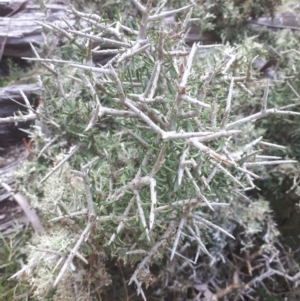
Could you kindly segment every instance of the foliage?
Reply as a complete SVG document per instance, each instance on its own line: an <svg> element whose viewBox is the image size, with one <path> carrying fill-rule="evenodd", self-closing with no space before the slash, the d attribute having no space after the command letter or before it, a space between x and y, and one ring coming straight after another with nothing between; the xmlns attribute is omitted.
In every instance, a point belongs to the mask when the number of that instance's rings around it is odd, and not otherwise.
<svg viewBox="0 0 300 301"><path fill-rule="evenodd" d="M193 15L192 13L193 22L199 28L201 32L212 31L220 38L229 41L240 41L244 38L247 27L250 21L258 19L262 15L274 17L276 9L282 2L281 0L229 0L225 1L221 0L192 0L188 1L184 0L171 0L167 2L168 7L175 8L180 8L190 4L194 4ZM121 16L127 16L128 14L132 17L135 17L137 13L132 7L131 3L128 1L97 0L92 2L90 7L88 8L90 12L97 11L101 12L102 15L106 15L110 19L114 19L121 12ZM79 0L75 2L81 10L86 8L85 2L83 3ZM161 3L166 2L154 0L152 4L155 7L160 7ZM183 11L177 15L177 20L183 20L185 16Z"/></svg>
<svg viewBox="0 0 300 301"><path fill-rule="evenodd" d="M189 285L199 295L208 294L211 301L238 294L242 297L253 294L252 288L258 283L268 284L270 277L276 275L293 283L293 272L283 273L277 266L288 267L291 262L282 260L279 255L281 251L276 244L278 234L268 203L261 197L252 199L244 193L253 188L257 172L262 177L266 176L266 167L274 158L260 154L277 145L267 145L260 136L265 132L254 127L253 122L269 115L300 115L271 100L276 88L267 80L258 78L251 65L255 55L268 55L263 46L249 38L240 45L193 46L189 51L183 41L192 12L185 15L185 21L172 28L164 26L161 21L167 12L151 11L150 3L145 7L134 1L141 17L123 24L73 10L82 22L89 22L91 32L68 30L73 39L64 40L64 46L54 55L63 59L35 59L45 63L46 71L38 80L44 92L43 106L39 108L43 124L48 127L46 136L39 127L33 127L31 135L35 142L33 152L36 156L18 172L18 187L42 213L46 226L44 235L33 238L27 248L28 262L18 277L20 281L29 283L34 289L33 295L40 300L47 297L56 300L84 300L101 293L112 281L105 268L106 259L113 258L132 267L132 273L127 279L145 299L145 288L154 284L179 289L178 278ZM108 53L116 55L104 66L93 66L92 55ZM152 271L153 265L169 267L170 271L162 272L155 278ZM244 116L243 102L251 105L255 112ZM183 273L185 266L194 278L186 280ZM295 162L276 158L272 163L277 164ZM187 6L182 13L192 8Z"/></svg>
<svg viewBox="0 0 300 301"><path fill-rule="evenodd" d="M0 270L0 301L10 300L14 300L14 298L19 298L23 296L29 296L29 290L27 285L22 285L16 281L7 282L7 279L20 269L22 263L25 258L24 247L29 238L29 231L24 231L21 227L16 225L15 227L6 230L1 232L0 247L1 247L0 258L1 263Z"/></svg>

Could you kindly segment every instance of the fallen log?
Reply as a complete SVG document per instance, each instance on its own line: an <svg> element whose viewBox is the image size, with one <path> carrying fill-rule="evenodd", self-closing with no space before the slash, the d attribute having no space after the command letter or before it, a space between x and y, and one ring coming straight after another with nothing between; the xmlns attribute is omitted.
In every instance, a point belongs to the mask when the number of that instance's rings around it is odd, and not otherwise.
<svg viewBox="0 0 300 301"><path fill-rule="evenodd" d="M36 46L42 46L45 42L45 37L43 34L43 27L36 22L51 23L66 29L69 26L61 19L66 17L70 25L75 25L76 20L70 15L67 17L67 6L58 4L47 4L43 10L41 6L30 1L25 1L15 0L7 2L2 0L0 3L0 10L2 15L0 19L0 43L2 51L1 56L16 57L31 57L33 54L30 43Z"/></svg>
<svg viewBox="0 0 300 301"><path fill-rule="evenodd" d="M33 57L34 55L31 48L30 43L39 48L46 43L43 28L41 23L57 26L64 29L69 29L71 26L78 27L78 18L73 14L67 13L68 6L61 4L47 4L44 9L39 5L31 1L18 0L8 1L0 0L0 12L2 11L0 19L0 42L2 54L0 50L0 61L2 55L5 56L18 58L25 57ZM207 33L200 34L198 27L193 27L187 36L186 41L188 45L201 41L205 44L212 44L221 41L214 33ZM93 57L94 63L107 62L107 55L103 55L95 54ZM165 22L172 23L176 22L174 16L168 18ZM88 26L88 24L80 21L80 27ZM111 48L104 43L100 45L105 48ZM93 47L97 47L99 43L95 42ZM58 42L60 40L55 40L54 47Z"/></svg>
<svg viewBox="0 0 300 301"><path fill-rule="evenodd" d="M20 165L28 157L28 153L22 140L27 138L27 134L21 130L29 127L33 122L1 122L6 120L10 117L14 117L19 112L24 112L24 114L28 114L28 110L24 99L20 91L24 93L34 109L38 104L40 89L37 85L30 85L25 85L11 86L4 88L0 88L0 231L4 230L12 225L17 220L21 222L27 221L26 217L15 201L11 199L11 193L6 187L14 188L15 184L14 173Z"/></svg>
<svg viewBox="0 0 300 301"><path fill-rule="evenodd" d="M5 121L10 118L7 117L12 117L18 112L23 112L24 114L28 114L28 110L26 106L23 98L20 91L24 93L33 107L37 107L40 92L40 88L37 86L32 84L28 85L11 86L4 88L0 88L0 150L11 146L17 143L22 142L22 139L27 137L27 134L21 131L20 128L28 128L31 123L30 121L22 122L13 122L13 117L9 122Z"/></svg>

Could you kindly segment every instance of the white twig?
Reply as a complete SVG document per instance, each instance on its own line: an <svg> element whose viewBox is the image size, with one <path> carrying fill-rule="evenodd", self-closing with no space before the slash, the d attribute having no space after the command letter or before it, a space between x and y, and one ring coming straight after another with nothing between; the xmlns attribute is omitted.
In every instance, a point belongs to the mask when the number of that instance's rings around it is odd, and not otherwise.
<svg viewBox="0 0 300 301"><path fill-rule="evenodd" d="M300 116L300 112L288 111L278 110L274 108L272 109L267 109L266 111L262 111L246 117L228 124L224 127L227 129L237 126L240 126L246 123L255 121L269 115L285 115L296 116Z"/></svg>
<svg viewBox="0 0 300 301"><path fill-rule="evenodd" d="M142 224L146 234L148 241L150 241L149 233L149 229L148 229L145 217L144 211L142 207L140 196L138 191L136 190L132 191L134 192L136 199L136 201L138 209L140 220Z"/></svg>
<svg viewBox="0 0 300 301"><path fill-rule="evenodd" d="M56 171L66 162L80 149L80 145L75 145L77 146L74 146L71 152L58 164L53 168L52 169L39 183L40 184L41 184L45 181Z"/></svg>
<svg viewBox="0 0 300 301"><path fill-rule="evenodd" d="M188 9L194 6L194 4L190 4L192 5L188 5L181 8L168 11L160 13L161 14L155 14L151 16L149 16L149 20L151 21L164 18L169 16L174 15L180 12Z"/></svg>
<svg viewBox="0 0 300 301"><path fill-rule="evenodd" d="M211 105L200 101L189 96L185 94L184 94L180 96L182 100L184 100L192 104L195 104L198 108L201 107L207 108L211 108Z"/></svg>
<svg viewBox="0 0 300 301"><path fill-rule="evenodd" d="M185 168L185 172L187 175L192 181L192 183L196 192L196 193L200 200L204 201L211 210L214 211L213 207L211 205L204 195L202 194L200 189L190 172L186 166Z"/></svg>
<svg viewBox="0 0 300 301"><path fill-rule="evenodd" d="M157 241L151 249L149 253L138 265L135 271L130 279L129 284L129 285L133 282L135 282L139 287L140 285L140 283L137 278L138 278L138 276L143 267L150 261L152 257L156 256L158 249L163 245L164 245L166 240L169 239L173 231L176 226L176 223L173 223L171 222L168 227L164 234L162 235L161 239Z"/></svg>
<svg viewBox="0 0 300 301"><path fill-rule="evenodd" d="M221 122L221 128L224 128L227 123L228 119L229 119L231 107L231 103L233 91L234 82L232 78L230 85L228 94L226 103L226 107L224 112L224 116Z"/></svg>
<svg viewBox="0 0 300 301"><path fill-rule="evenodd" d="M90 231L94 225L94 222L91 222L89 221L86 226L80 237L74 247L71 251L59 273L54 282L53 287L56 287L64 275L67 269L71 264L73 259L81 245L88 236L88 235Z"/></svg>
<svg viewBox="0 0 300 301"><path fill-rule="evenodd" d="M189 151L189 145L187 145L184 150L180 158L180 161L178 169L178 186L181 186L182 181L184 172L186 165L184 163L186 160L186 156L188 155Z"/></svg>
<svg viewBox="0 0 300 301"><path fill-rule="evenodd" d="M153 230L152 229L154 225L155 215L155 210L157 202L156 189L156 181L153 177L150 181L150 186L151 204L149 218L149 230Z"/></svg>
<svg viewBox="0 0 300 301"><path fill-rule="evenodd" d="M267 79L266 86L265 86L263 98L262 103L262 111L265 112L266 112L267 108L267 103L269 91L269 87L270 79Z"/></svg>
<svg viewBox="0 0 300 301"><path fill-rule="evenodd" d="M285 150L287 148L284 146L272 143L262 141L258 142L262 145L268 146L279 149Z"/></svg>
<svg viewBox="0 0 300 301"><path fill-rule="evenodd" d="M194 238L195 238L198 243L201 250L206 254L213 260L214 260L213 256L211 255L205 246L200 237L201 236L198 236L192 228L191 226L187 225L186 227L192 236Z"/></svg>
<svg viewBox="0 0 300 301"><path fill-rule="evenodd" d="M109 246L115 239L118 233L123 229L125 224L125 220L121 220L117 228L116 233L113 234L110 239L108 243ZM127 217L132 207L133 201L132 203L132 199L128 204L124 212L123 216L126 217Z"/></svg>
<svg viewBox="0 0 300 301"><path fill-rule="evenodd" d="M202 223L206 224L211 227L216 229L233 239L235 239L235 237L228 232L222 228L203 218L197 214L192 214L191 216L195 219L201 222ZM194 220L195 224L196 223L198 222Z"/></svg>
<svg viewBox="0 0 300 301"><path fill-rule="evenodd" d="M14 116L4 117L0 118L0 124L5 123L15 123L24 122L33 121L37 119L37 115L31 112L29 114L25 115L21 114L18 116Z"/></svg>
<svg viewBox="0 0 300 301"><path fill-rule="evenodd" d="M269 165L284 164L296 163L299 161L295 160L276 160L274 161L266 161L250 162L246 162L244 163L246 167L252 167L265 165Z"/></svg>
<svg viewBox="0 0 300 301"><path fill-rule="evenodd" d="M95 67L79 64L74 62L61 60L53 59L45 59L33 58L29 58L23 57L23 59L33 61L47 62L61 64L70 66L76 68L92 72L105 74L110 75L111 75L111 71L107 69L103 68Z"/></svg>
<svg viewBox="0 0 300 301"><path fill-rule="evenodd" d="M184 227L186 220L186 214L188 213L184 213L181 218L180 223L179 223L177 231L173 245L172 251L171 253L170 260L172 261L173 258L177 248L181 234L183 226Z"/></svg>

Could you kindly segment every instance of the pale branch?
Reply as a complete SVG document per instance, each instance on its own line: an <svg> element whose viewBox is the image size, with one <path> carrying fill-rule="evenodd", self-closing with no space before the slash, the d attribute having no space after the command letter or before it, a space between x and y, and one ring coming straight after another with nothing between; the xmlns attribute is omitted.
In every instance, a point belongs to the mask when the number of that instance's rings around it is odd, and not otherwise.
<svg viewBox="0 0 300 301"><path fill-rule="evenodd" d="M163 165L165 161L166 152L167 148L167 143L165 143L161 149L158 155L156 162L148 176L152 178L157 174Z"/></svg>
<svg viewBox="0 0 300 301"><path fill-rule="evenodd" d="M130 100L126 99L124 102L124 104L136 114L151 128L158 134L163 137L163 136L165 132L158 126L146 115L133 104Z"/></svg>
<svg viewBox="0 0 300 301"><path fill-rule="evenodd" d="M150 188L151 204L149 216L149 230L152 230L154 225L155 215L155 210L157 202L156 184L156 181L153 177L150 181Z"/></svg>
<svg viewBox="0 0 300 301"><path fill-rule="evenodd" d="M229 237L233 239L235 239L235 237L228 232L222 228L205 219L199 215L200 213L195 212L194 214L191 214L191 216L194 220L194 223L199 223L199 222L207 225L218 230L219 231L223 233Z"/></svg>
<svg viewBox="0 0 300 301"><path fill-rule="evenodd" d="M89 123L85 129L84 132L86 132L93 128L96 124L98 120L98 116L103 112L100 112L101 108L101 107L100 103L97 103L95 109L94 107L94 112L92 114L92 118L91 118Z"/></svg>
<svg viewBox="0 0 300 301"><path fill-rule="evenodd" d="M56 32L60 33L64 36L71 42L75 45L80 49L84 48L84 45L76 40L74 40L74 37L67 32L67 31L60 27L55 25L56 24L47 24L42 22L36 21L36 24L40 25L40 26L48 29L54 32L56 31Z"/></svg>
<svg viewBox="0 0 300 301"><path fill-rule="evenodd" d="M231 107L232 94L233 94L234 81L232 79L231 81L228 94L226 103L226 107L225 109L223 118L221 122L221 128L223 129L227 123L230 115Z"/></svg>
<svg viewBox="0 0 300 301"><path fill-rule="evenodd" d="M189 144L200 151L201 152L208 155L208 156L217 160L218 161L228 164L232 165L234 164L225 157L219 154L210 148L199 142L196 138L191 138L193 139L189 139Z"/></svg>
<svg viewBox="0 0 300 301"><path fill-rule="evenodd" d="M96 54L109 55L115 55L120 53L120 50L118 49L112 49L98 50L94 49L93 48L92 53Z"/></svg>
<svg viewBox="0 0 300 301"><path fill-rule="evenodd" d="M149 16L149 21L157 20L158 19L162 19L172 15L174 15L178 13L188 9L194 6L194 4L189 4L191 5L184 6L184 7L172 10L163 12Z"/></svg>
<svg viewBox="0 0 300 301"><path fill-rule="evenodd" d="M249 174L245 174L246 179L248 183L252 189L256 187L253 181L253 180ZM244 191L246 191L249 189L245 188ZM244 163L243 165L245 167L246 167Z"/></svg>
<svg viewBox="0 0 300 301"><path fill-rule="evenodd" d="M78 11L72 6L71 8L74 14L83 18L81 19L87 22L103 31L105 33L113 36L120 41L124 43L129 44L129 43L125 36L121 32L114 28L110 26L104 25L100 23L102 21L101 17L100 17L96 15L89 15Z"/></svg>
<svg viewBox="0 0 300 301"><path fill-rule="evenodd" d="M181 50L165 51L164 49L163 54L165 56L174 56L178 57L183 56L187 56L189 55L189 51L179 51Z"/></svg>
<svg viewBox="0 0 300 301"><path fill-rule="evenodd" d="M221 130L215 133L209 134L208 134L204 136L199 136L197 139L198 142L207 142L213 140L214 140L225 137L230 137L237 134L241 133L241 131L239 130Z"/></svg>
<svg viewBox="0 0 300 301"><path fill-rule="evenodd" d="M147 12L145 7L137 0L132 0L133 3L136 7L142 14L146 14Z"/></svg>
<svg viewBox="0 0 300 301"><path fill-rule="evenodd" d="M285 115L296 116L300 116L300 112L288 111L279 110L274 108L272 109L267 109L266 111L262 111L246 117L236 121L229 123L224 127L227 129L229 129L238 126L240 126L247 123L255 121L267 116L272 115Z"/></svg>
<svg viewBox="0 0 300 301"><path fill-rule="evenodd" d="M236 82L237 87L238 86L251 96L253 96L254 95L252 91L247 88L242 82Z"/></svg>
<svg viewBox="0 0 300 301"><path fill-rule="evenodd" d="M135 196L138 209L139 216L143 227L146 234L146 236L149 242L150 242L149 229L148 229L145 217L144 211L142 206L139 192L137 190L133 190L133 192Z"/></svg>
<svg viewBox="0 0 300 301"><path fill-rule="evenodd" d="M157 85L161 70L161 61L159 60L158 59L155 63L154 68L152 73L148 84L142 96L142 97L152 99L157 87Z"/></svg>
<svg viewBox="0 0 300 301"><path fill-rule="evenodd" d="M209 184L212 180L216 174L218 170L216 167L211 171L211 172L207 179L206 180L207 184L209 185Z"/></svg>
<svg viewBox="0 0 300 301"><path fill-rule="evenodd" d="M74 146L73 147L73 148L67 156L59 163L53 168L52 167L51 171L46 174L39 183L40 184L41 184L45 181L55 172L65 163L79 150L81 146L79 144Z"/></svg>
<svg viewBox="0 0 300 301"><path fill-rule="evenodd" d="M200 189L193 177L188 168L186 166L184 170L187 175L189 179L191 179L193 185L196 192L196 194L199 199L199 200L204 201L211 210L214 211L213 207L211 206L209 202L203 194L202 194Z"/></svg>
<svg viewBox="0 0 300 301"><path fill-rule="evenodd" d="M114 183L114 175L115 169L114 164L113 164L109 155L106 149L104 149L104 153L108 163L110 167L109 178L109 190L107 199L111 197L113 193ZM103 191L102 190L100 186L99 192ZM102 207L101 205L99 212L101 211Z"/></svg>
<svg viewBox="0 0 300 301"><path fill-rule="evenodd" d="M145 148L149 148L149 144L139 135L128 129L125 129L125 131L141 143L141 145L145 147Z"/></svg>
<svg viewBox="0 0 300 301"><path fill-rule="evenodd" d="M264 91L264 93L262 101L262 112L266 112L267 108L267 103L269 91L270 79L267 79L266 84Z"/></svg>
<svg viewBox="0 0 300 301"><path fill-rule="evenodd" d="M228 72L227 72L231 65L235 62L236 58L236 55L231 55L231 56L226 65L223 71L222 72L223 75L228 75ZM231 80L232 82L232 79Z"/></svg>
<svg viewBox="0 0 300 301"><path fill-rule="evenodd" d="M36 114L35 114L31 112L29 114L25 115L21 114L18 116L14 116L4 117L0 118L0 124L5 123L14 123L27 122L36 120L37 118Z"/></svg>
<svg viewBox="0 0 300 301"><path fill-rule="evenodd" d="M186 156L188 155L189 151L190 150L189 145L186 145L184 149L180 158L180 160L178 168L178 174L177 179L178 177L178 184L180 188L182 181L184 173L184 172L186 165L184 163L186 160Z"/></svg>
<svg viewBox="0 0 300 301"><path fill-rule="evenodd" d="M221 131L216 133L212 132L187 132L183 131L179 132L170 131L168 132L164 132L162 139L165 140L184 139L188 139L189 141L194 139L199 142L214 140L218 138L226 137L231 136L240 132L241 131Z"/></svg>
<svg viewBox="0 0 300 301"><path fill-rule="evenodd" d="M145 250L140 249L138 250L128 251L127 250L126 255L131 255L142 254L146 254L146 256L149 252Z"/></svg>
<svg viewBox="0 0 300 301"><path fill-rule="evenodd" d="M41 64L52 73L56 77L56 81L59 88L60 92L63 97L65 97L65 92L63 87L62 82L60 79L60 75L58 71L44 63ZM36 58L40 58L40 57L33 44L31 42L30 44L31 48L36 57Z"/></svg>
<svg viewBox="0 0 300 301"><path fill-rule="evenodd" d="M296 160L275 160L273 161L266 161L250 162L246 162L244 163L246 167L252 167L266 165L270 165L285 164L289 164L289 163L293 164L299 162Z"/></svg>
<svg viewBox="0 0 300 301"><path fill-rule="evenodd" d="M138 115L133 112L131 112L127 110L119 110L107 107L102 107L101 113L103 114L100 117L105 115L106 116L122 117L127 118L138 118Z"/></svg>
<svg viewBox="0 0 300 301"><path fill-rule="evenodd" d="M211 255L205 246L200 237L200 236L197 235L190 225L185 226L190 233L193 238L197 241L199 246L202 251L206 254L213 260L214 260L213 256ZM195 229L197 226L198 225L195 225Z"/></svg>
<svg viewBox="0 0 300 301"><path fill-rule="evenodd" d="M47 148L55 142L59 137L60 136L56 136L50 140L41 150L38 155L38 158L40 158Z"/></svg>
<svg viewBox="0 0 300 301"><path fill-rule="evenodd" d="M195 264L196 262L191 260L191 259L188 258L180 254L179 252L175 251L175 252L174 254L179 257L184 259L186 261L192 264ZM169 252L172 253L172 249L168 247L167 250L171 251ZM191 240L196 240L192 238L191 238Z"/></svg>
<svg viewBox="0 0 300 301"><path fill-rule="evenodd" d="M116 237L120 232L122 230L123 230L125 224L125 220L123 220L125 219L121 220L117 228L117 229L115 234L114 232L110 239L108 243L106 244L109 245L113 242L114 242L114 241ZM127 217L132 207L133 201L133 199L131 199L131 200L128 204L123 214L123 217Z"/></svg>
<svg viewBox="0 0 300 301"><path fill-rule="evenodd" d="M187 216L188 216L188 212L184 212L181 217L179 224L177 228L177 232L173 243L173 246L170 258L171 262L173 259L179 242L182 230L185 225ZM188 208L187 211L189 211Z"/></svg>
<svg viewBox="0 0 300 301"><path fill-rule="evenodd" d="M138 278L139 274L144 266L149 263L152 258L156 255L158 250L161 246L165 244L166 240L171 238L171 235L177 225L175 222L171 222L168 227L167 229L161 237L154 245L149 252L149 254L143 258L143 259L138 265L134 272L129 281L129 285L133 282L137 283L138 289L142 289L141 288L140 282L138 280Z"/></svg>
<svg viewBox="0 0 300 301"><path fill-rule="evenodd" d="M76 68L92 72L105 74L110 75L111 75L111 71L107 69L103 68L97 67L88 66L83 64L79 64L75 62L62 60L54 59L49 59L22 57L22 59L28 60L30 61L45 62L61 64L70 66Z"/></svg>
<svg viewBox="0 0 300 301"><path fill-rule="evenodd" d="M17 272L8 278L7 280L12 280L20 276L25 272L28 270L33 269L38 265L39 261L40 260L33 260L31 261L24 266ZM45 255L43 254L42 254L41 258Z"/></svg>
<svg viewBox="0 0 300 301"><path fill-rule="evenodd" d="M111 74L115 81L117 85L117 89L118 91L119 97L122 103L125 103L126 99L126 96L123 89L121 81L115 70L111 64L109 64L109 67Z"/></svg>
<svg viewBox="0 0 300 301"><path fill-rule="evenodd" d="M211 108L211 105L200 101L191 97L186 94L183 94L179 97L183 100L187 101L189 103L196 105L196 107L200 108L201 107L207 108Z"/></svg>
<svg viewBox="0 0 300 301"><path fill-rule="evenodd" d="M179 207L187 205L198 205L195 207L204 207L209 206L205 203L201 203L198 198L193 198L189 199L176 201L172 203L169 205L163 205L158 207L154 210L155 212L156 213L170 209L171 210L175 210L176 207ZM212 203L214 202L208 204L213 207L223 207L230 206L230 204L226 203Z"/></svg>
<svg viewBox="0 0 300 301"><path fill-rule="evenodd" d="M73 34L78 36L87 38L97 42L101 42L101 43L106 45L107 44L111 46L120 47L130 48L132 45L129 43L118 41L112 39L104 38L99 36L95 36L91 34L84 33L80 31L69 30L69 32L73 33Z"/></svg>
<svg viewBox="0 0 300 301"><path fill-rule="evenodd" d="M67 218L65 219L70 218L71 218L79 216L86 216L87 212L88 214L88 209L82 209L82 210L75 212L74 212L64 215L58 216L60 217L53 218L47 221L52 222L53 222L61 220Z"/></svg>
<svg viewBox="0 0 300 301"><path fill-rule="evenodd" d="M121 29L131 34L136 36L138 35L138 31L130 28L120 23L119 24L120 29Z"/></svg>
<svg viewBox="0 0 300 301"><path fill-rule="evenodd" d="M215 166L227 176L234 182L240 186L240 187L244 188L244 185L234 176L226 169L220 164L211 160L210 162Z"/></svg>
<svg viewBox="0 0 300 301"><path fill-rule="evenodd" d="M152 73L148 84L143 94L143 97L146 98L152 99L156 91L158 81L161 74L162 64L162 57L164 42L163 35L162 31L160 31L158 43L157 58L156 62L155 63L154 68Z"/></svg>
<svg viewBox="0 0 300 301"><path fill-rule="evenodd" d="M176 88L177 90L175 98L175 104L169 114L168 119L170 124L172 124L175 116L183 113L182 110L182 105L183 101L181 97L181 95L182 95L186 94L187 84L188 77L190 76L193 60L196 53L197 47L196 49L196 44L193 44L191 51L187 59L186 67L185 67L183 72L182 67L179 72L179 78L181 75L181 80L180 85L176 84Z"/></svg>
<svg viewBox="0 0 300 301"><path fill-rule="evenodd" d="M137 37L137 41L144 40L145 40L149 22L149 16L150 10L152 6L152 1L150 0L148 0L145 8L138 0L132 0L132 1L137 8L141 13L142 14L142 18L140 22L139 23L139 29Z"/></svg>
<svg viewBox="0 0 300 301"><path fill-rule="evenodd" d="M93 84L92 83L86 74L81 75L83 76L84 81L83 83L88 87L93 100L98 106L99 104L99 108L100 112L99 111L100 116L102 115L101 110L102 107L98 96Z"/></svg>
<svg viewBox="0 0 300 301"><path fill-rule="evenodd" d="M81 175L83 179L84 184L86 193L86 198L87 202L88 210L89 221L92 222L96 220L96 214L95 212L93 199L90 185L88 182L88 177L86 169L88 168L82 165L81 166ZM94 160L93 159L92 164L96 161ZM97 158L96 158L97 160L99 159Z"/></svg>
<svg viewBox="0 0 300 301"><path fill-rule="evenodd" d="M154 98L146 98L142 95L138 94L140 95L136 94L128 93L128 96L135 99L139 100L141 102L150 103L159 102L163 100L163 96L157 96Z"/></svg>
<svg viewBox="0 0 300 301"><path fill-rule="evenodd" d="M87 238L90 232L94 225L94 222L88 221L88 222L84 230L80 236L80 237L71 251L59 273L54 282L53 287L55 288L61 280L65 273L67 269L71 264L74 257L82 244Z"/></svg>
<svg viewBox="0 0 300 301"><path fill-rule="evenodd" d="M117 64L119 64L124 61L128 59L137 55L138 54L140 54L149 48L152 45L149 43L146 44L141 46L139 44L135 44L132 48L125 52L121 55L119 57L117 60Z"/></svg>
<svg viewBox="0 0 300 301"><path fill-rule="evenodd" d="M185 92L187 85L188 77L190 76L192 68L194 58L197 49L196 44L193 44L192 48L188 57L187 60L186 66L179 86L179 94L185 94ZM180 108L180 106L177 107Z"/></svg>
<svg viewBox="0 0 300 301"><path fill-rule="evenodd" d="M260 159L281 159L283 158L278 156L274 156L260 155L256 155L255 158Z"/></svg>
<svg viewBox="0 0 300 301"><path fill-rule="evenodd" d="M247 151L255 146L260 143L263 137L264 136L261 136L259 137L253 141L245 145L242 149L231 154L232 158L234 158L234 160L238 161L242 159L244 159L244 155L245 155Z"/></svg>
<svg viewBox="0 0 300 301"><path fill-rule="evenodd" d="M272 143L261 141L260 140L259 144L272 147L275 148L284 150L287 148L284 146Z"/></svg>
<svg viewBox="0 0 300 301"><path fill-rule="evenodd" d="M35 110L31 107L29 107L23 104L8 96L7 97L7 98L21 106L25 108L29 111L29 110L31 111L38 116L49 122L57 128L61 127L51 119L50 119L43 115L37 110Z"/></svg>
<svg viewBox="0 0 300 301"><path fill-rule="evenodd" d="M234 164L234 168L235 168L243 173L253 177L253 178L258 179L261 177L257 175L243 167L242 167L235 165Z"/></svg>

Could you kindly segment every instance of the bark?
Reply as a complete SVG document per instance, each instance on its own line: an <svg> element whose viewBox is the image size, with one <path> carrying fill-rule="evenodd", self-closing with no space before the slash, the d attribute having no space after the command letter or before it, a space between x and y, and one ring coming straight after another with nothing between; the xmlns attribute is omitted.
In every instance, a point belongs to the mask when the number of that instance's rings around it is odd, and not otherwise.
<svg viewBox="0 0 300 301"><path fill-rule="evenodd" d="M12 116L19 111L28 114L28 109L24 106L25 104L24 100L20 92L20 90L24 92L33 107L37 107L39 98L40 88L35 85L21 85L17 86L11 86L4 88L0 88L0 118ZM13 123L0 123L0 156L1 154L1 149L5 149L16 143L21 143L23 138L27 137L26 133L19 129L25 129L29 127L31 123L29 122L22 122L17 124Z"/></svg>
<svg viewBox="0 0 300 301"><path fill-rule="evenodd" d="M0 10L1 14L0 23L0 43L2 50L2 55L12 57L29 57L33 56L32 49L31 51L30 43L38 47L40 47L45 44L45 36L42 34L43 32L42 26L36 23L36 21L50 23L54 23L59 26L65 28L68 26L65 22L60 19L67 16L66 12L67 6L58 4L47 4L44 9L39 5L31 1L26 1L14 0L9 2L1 0L0 3ZM75 24L75 18L67 18L71 25Z"/></svg>
<svg viewBox="0 0 300 301"><path fill-rule="evenodd" d="M28 128L31 124L30 122L23 122L18 124L12 123L0 123L0 232L13 225L16 219L20 223L28 222L27 217L16 202L11 199L11 193L1 184L4 183L13 189L15 185L14 172L19 166L21 162L27 158L28 152L25 147L23 140L27 138L27 134L20 130ZM0 88L0 118L12 116L18 111L22 111L26 114L28 114L26 106L24 108L25 102L20 92L23 91L34 109L37 106L40 92L40 88L35 85L21 85L17 86L11 86L4 88Z"/></svg>
<svg viewBox="0 0 300 301"><path fill-rule="evenodd" d="M42 26L36 23L36 21L44 22L48 24L54 24L65 29L69 27L61 18L66 18L69 24L76 28L77 22L76 18L74 15L66 13L67 6L62 4L47 4L44 10L41 6L29 1L14 0L9 2L0 0L0 44L3 49L2 55L6 56L19 58L24 57L30 57L34 56L30 46L30 42L37 47L41 47L46 44L45 37L43 34ZM187 44L190 45L194 42L202 41L205 44L219 42L218 38L215 34L206 32L201 35L198 28L193 27L186 39ZM94 57L94 63L100 63L103 59L104 63L108 58L102 55L101 57ZM52 46L57 44L58 40L54 38L53 45L50 45L49 53L51 53ZM175 22L174 17L168 17L167 22ZM81 23L81 27L86 25ZM105 48L109 48L108 44Z"/></svg>

